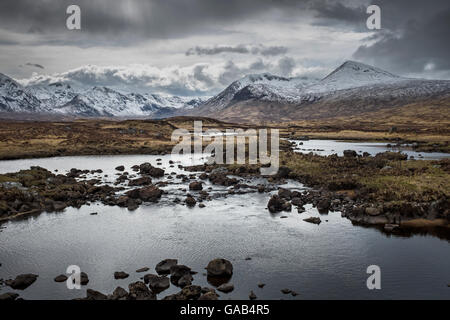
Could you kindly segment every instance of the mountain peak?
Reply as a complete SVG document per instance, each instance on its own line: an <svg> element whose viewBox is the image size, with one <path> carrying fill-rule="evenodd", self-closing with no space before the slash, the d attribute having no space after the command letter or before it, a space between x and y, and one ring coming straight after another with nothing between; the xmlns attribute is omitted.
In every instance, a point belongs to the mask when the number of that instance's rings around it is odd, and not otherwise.
<svg viewBox="0 0 450 320"><path fill-rule="evenodd" d="M358 77L362 79L369 79L374 80L374 78L379 78L380 80L395 79L399 79L399 76L378 68L359 62L351 60L347 60L341 65L323 79L323 80L335 78L339 76L350 77Z"/></svg>

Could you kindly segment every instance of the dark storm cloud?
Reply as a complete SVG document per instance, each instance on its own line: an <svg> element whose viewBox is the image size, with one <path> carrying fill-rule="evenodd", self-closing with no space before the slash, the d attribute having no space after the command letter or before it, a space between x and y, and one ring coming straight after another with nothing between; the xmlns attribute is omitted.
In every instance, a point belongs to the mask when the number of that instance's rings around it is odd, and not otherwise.
<svg viewBox="0 0 450 320"><path fill-rule="evenodd" d="M15 0L15 1L0 1L0 28L16 32L41 34L64 35L67 39L67 44L73 44L74 40L69 38L79 32L75 40L88 42L83 36L92 40L93 45L98 39L91 36L97 34L103 36L114 45L130 36L137 41L144 39L157 38L173 38L182 37L193 33L198 34L211 32L215 33L226 32L226 26L236 21L241 21L276 9L292 13L293 10L300 12L310 0L286 0L282 1L262 0L191 0L187 1L177 0L155 0L151 1L127 0L80 0L76 1L70 0L51 1ZM73 3L81 7L81 31L70 31L66 29L66 8Z"/></svg>
<svg viewBox="0 0 450 320"><path fill-rule="evenodd" d="M198 46L191 48L186 51L186 56L195 55L200 55L198 56L207 55L215 55L223 53L229 53L248 54L268 56L272 56L281 55L287 53L288 49L282 46L271 46L267 47L262 45L256 46L247 46L242 44L235 46L218 46L210 47Z"/></svg>
<svg viewBox="0 0 450 320"><path fill-rule="evenodd" d="M344 23L352 25L357 28L361 30L362 27L365 26L365 22L367 17L366 13L367 3L361 4L361 3L366 1L360 1L357 3L344 4L340 2L336 1L329 1L323 0L311 3L310 9L315 10L315 17L319 20L314 24L319 25L336 25L336 23Z"/></svg>
<svg viewBox="0 0 450 320"><path fill-rule="evenodd" d="M414 73L443 71L450 70L450 18L450 2L446 1L388 1L380 0L379 4L381 11L381 25L383 30L376 32L372 39L375 43L360 46L354 54L355 58L398 73Z"/></svg>

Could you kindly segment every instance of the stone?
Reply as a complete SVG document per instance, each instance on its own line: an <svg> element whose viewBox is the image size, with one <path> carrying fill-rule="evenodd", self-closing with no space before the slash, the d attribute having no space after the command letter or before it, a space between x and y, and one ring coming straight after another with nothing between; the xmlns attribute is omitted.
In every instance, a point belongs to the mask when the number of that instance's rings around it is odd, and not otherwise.
<svg viewBox="0 0 450 320"><path fill-rule="evenodd" d="M54 278L54 281L59 283L60 282L64 282L69 278L65 275L61 274Z"/></svg>
<svg viewBox="0 0 450 320"><path fill-rule="evenodd" d="M199 191L203 189L202 184L201 182L196 181L189 183L189 188L190 190Z"/></svg>
<svg viewBox="0 0 450 320"><path fill-rule="evenodd" d="M117 281L117 279L124 279L128 277L130 275L125 272L121 271L118 272L116 272L114 273L114 277Z"/></svg>
<svg viewBox="0 0 450 320"><path fill-rule="evenodd" d="M285 288L280 291L284 294L288 294L292 292L292 290Z"/></svg>
<svg viewBox="0 0 450 320"><path fill-rule="evenodd" d="M201 287L199 286L194 285L190 285L185 287L181 290L180 294L186 298L184 299L197 299L200 297L201 293Z"/></svg>
<svg viewBox="0 0 450 320"><path fill-rule="evenodd" d="M229 277L232 275L233 271L233 267L230 261L229 261L225 259L219 258L213 260L209 262L206 268L208 276L219 277Z"/></svg>
<svg viewBox="0 0 450 320"><path fill-rule="evenodd" d="M145 272L151 269L147 267L142 267L144 268L137 269L136 272L139 273Z"/></svg>
<svg viewBox="0 0 450 320"><path fill-rule="evenodd" d="M116 166L115 170L120 171L124 171L125 169L123 165L121 165L117 167Z"/></svg>
<svg viewBox="0 0 450 320"><path fill-rule="evenodd" d="M178 260L174 259L165 259L157 264L155 268L155 271L159 274L170 274L170 270L172 266L174 266L178 264Z"/></svg>
<svg viewBox="0 0 450 320"><path fill-rule="evenodd" d="M228 293L234 290L234 285L230 283L225 283L221 285L216 289L218 290L225 293Z"/></svg>
<svg viewBox="0 0 450 320"><path fill-rule="evenodd" d="M188 196L187 198L186 196L185 203L190 207L194 207L196 205L196 201L192 196Z"/></svg>
<svg viewBox="0 0 450 320"><path fill-rule="evenodd" d="M7 292L8 293L0 294L0 301L11 301L15 300L20 296L17 293Z"/></svg>
<svg viewBox="0 0 450 320"><path fill-rule="evenodd" d="M254 300L258 298L257 297L253 291L250 291L249 298L250 300Z"/></svg>
<svg viewBox="0 0 450 320"><path fill-rule="evenodd" d="M110 298L112 300L123 300L127 298L128 297L128 293L125 289L121 287L117 287L113 292L113 293Z"/></svg>
<svg viewBox="0 0 450 320"><path fill-rule="evenodd" d="M156 300L156 296L151 292L144 282L139 281L129 284L129 296L131 299L138 300Z"/></svg>
<svg viewBox="0 0 450 320"><path fill-rule="evenodd" d="M315 224L319 224L318 225L321 223L321 219L318 217L308 217L310 218L303 219L303 221Z"/></svg>
<svg viewBox="0 0 450 320"><path fill-rule="evenodd" d="M17 276L14 280L8 280L4 283L14 289L21 290L23 290L27 288L31 285L37 280L38 276L39 275L31 274L22 274Z"/></svg>
<svg viewBox="0 0 450 320"><path fill-rule="evenodd" d="M98 291L93 290L91 289L87 289L87 300L107 300L107 296L104 294Z"/></svg>

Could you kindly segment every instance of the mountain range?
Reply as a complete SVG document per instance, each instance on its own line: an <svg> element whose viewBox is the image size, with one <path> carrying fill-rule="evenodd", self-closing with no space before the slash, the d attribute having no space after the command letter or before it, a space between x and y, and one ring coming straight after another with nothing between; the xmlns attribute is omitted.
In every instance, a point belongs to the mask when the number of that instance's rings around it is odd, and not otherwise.
<svg viewBox="0 0 450 320"><path fill-rule="evenodd" d="M88 90L79 91L64 83L54 83L47 85L36 85L24 87L14 80L0 73L0 112L36 114L55 114L79 117L112 117L131 118L136 117L161 118L179 115L204 116L232 122L287 121L348 116L403 106L413 103L421 103L426 104L438 100L450 107L450 81L417 79L402 77L369 65L353 61L347 61L321 80L303 77L287 78L266 73L247 76L232 83L220 93L208 99L187 97L167 96L156 94L122 93L107 87L95 87Z"/></svg>

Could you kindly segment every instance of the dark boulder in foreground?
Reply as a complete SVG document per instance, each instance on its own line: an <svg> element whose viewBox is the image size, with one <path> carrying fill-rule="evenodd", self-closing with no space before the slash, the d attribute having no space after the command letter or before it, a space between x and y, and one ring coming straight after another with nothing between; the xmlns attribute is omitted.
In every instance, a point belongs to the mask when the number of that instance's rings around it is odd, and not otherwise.
<svg viewBox="0 0 450 320"><path fill-rule="evenodd" d="M163 169L158 168L154 167L149 163L144 163L139 166L139 172L142 174L149 175L156 178L163 177L165 172Z"/></svg>
<svg viewBox="0 0 450 320"><path fill-rule="evenodd" d="M162 274L170 274L170 270L172 266L174 266L178 264L178 260L176 259L165 259L157 264L155 268L156 272L161 275Z"/></svg>
<svg viewBox="0 0 450 320"><path fill-rule="evenodd" d="M104 294L98 291L93 290L91 289L87 289L87 294L86 299L89 300L107 300L107 296Z"/></svg>
<svg viewBox="0 0 450 320"><path fill-rule="evenodd" d="M221 285L216 289L218 290L225 293L228 293L234 290L234 285L230 283L225 283Z"/></svg>
<svg viewBox="0 0 450 320"><path fill-rule="evenodd" d="M124 171L125 169L126 168L122 165L118 166L115 168L115 170L120 171Z"/></svg>
<svg viewBox="0 0 450 320"><path fill-rule="evenodd" d="M0 294L0 301L11 301L15 300L20 296L16 293L6 292L8 293Z"/></svg>
<svg viewBox="0 0 450 320"><path fill-rule="evenodd" d="M270 212L273 213L284 211L290 211L292 207L291 203L281 198L277 195L273 195L270 199L267 206Z"/></svg>
<svg viewBox="0 0 450 320"><path fill-rule="evenodd" d="M156 300L156 296L151 292L144 282L139 281L134 283L129 284L129 297L134 300Z"/></svg>
<svg viewBox="0 0 450 320"><path fill-rule="evenodd" d="M124 289L121 287L117 287L114 291L112 295L108 297L108 299L113 300L126 300L128 297L128 292Z"/></svg>
<svg viewBox="0 0 450 320"><path fill-rule="evenodd" d="M213 260L209 262L206 268L208 276L217 277L229 277L232 275L233 271L233 267L230 261L223 259L218 258Z"/></svg>
<svg viewBox="0 0 450 320"><path fill-rule="evenodd" d="M318 217L308 217L310 218L303 219L303 221L315 224L319 224L321 223L321 219Z"/></svg>
<svg viewBox="0 0 450 320"><path fill-rule="evenodd" d="M121 271L118 272L115 272L114 274L114 278L117 279L124 279L128 277L130 275L125 272Z"/></svg>
<svg viewBox="0 0 450 320"><path fill-rule="evenodd" d="M187 198L186 196L185 203L188 205L186 206L193 207L196 205L196 201L192 196L188 196Z"/></svg>
<svg viewBox="0 0 450 320"><path fill-rule="evenodd" d="M135 199L139 199L143 201L152 202L157 202L159 198L161 198L163 191L157 187L152 185L150 186L145 187L138 189L131 190L125 193L130 198Z"/></svg>
<svg viewBox="0 0 450 320"><path fill-rule="evenodd" d="M4 283L14 289L21 290L23 290L27 288L35 282L38 276L39 275L31 274L21 274L23 275L19 275L13 280L8 280Z"/></svg>
<svg viewBox="0 0 450 320"><path fill-rule="evenodd" d="M357 152L354 150L344 150L343 153L344 157L349 158L355 158L357 156Z"/></svg>
<svg viewBox="0 0 450 320"><path fill-rule="evenodd" d="M199 191L203 189L202 184L201 182L196 181L189 183L189 188L190 190Z"/></svg>
<svg viewBox="0 0 450 320"><path fill-rule="evenodd" d="M153 293L159 293L169 288L170 284L169 278L165 276L160 276L152 274L148 274L144 276L144 282L148 284Z"/></svg>
<svg viewBox="0 0 450 320"><path fill-rule="evenodd" d="M69 278L65 275L61 274L62 275L59 275L56 277L54 279L55 282L64 282Z"/></svg>

